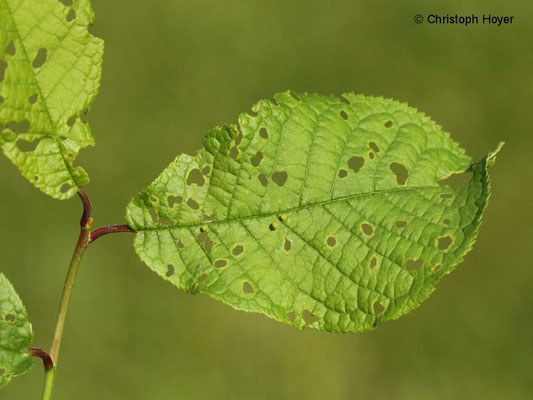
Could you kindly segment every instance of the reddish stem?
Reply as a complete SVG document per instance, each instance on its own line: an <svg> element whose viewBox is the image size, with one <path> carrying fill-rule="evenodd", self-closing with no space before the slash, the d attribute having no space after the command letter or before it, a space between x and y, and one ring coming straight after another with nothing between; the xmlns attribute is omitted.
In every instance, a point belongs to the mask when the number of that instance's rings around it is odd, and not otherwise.
<svg viewBox="0 0 533 400"><path fill-rule="evenodd" d="M52 359L49 353L48 353L44 350L40 348L34 347L29 347L28 349L29 355L33 357L37 357L42 359L45 370L53 369L54 365L54 364Z"/></svg>
<svg viewBox="0 0 533 400"><path fill-rule="evenodd" d="M107 225L109 226L104 226L100 228L93 230L90 235L90 242L92 242L98 238L104 235L112 233L126 232L135 233L135 232L132 228L127 225Z"/></svg>
<svg viewBox="0 0 533 400"><path fill-rule="evenodd" d="M79 189L78 194L83 204L83 213L80 221L80 225L82 229L86 227L90 227L91 218L92 206L91 202L88 196L84 191L80 190Z"/></svg>

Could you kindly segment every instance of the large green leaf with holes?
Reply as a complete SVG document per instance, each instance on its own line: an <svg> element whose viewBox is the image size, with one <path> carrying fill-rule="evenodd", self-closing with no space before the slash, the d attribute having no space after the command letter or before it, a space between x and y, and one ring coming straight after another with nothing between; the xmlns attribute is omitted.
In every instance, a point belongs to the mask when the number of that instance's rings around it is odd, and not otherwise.
<svg viewBox="0 0 533 400"><path fill-rule="evenodd" d="M7 385L12 377L26 373L33 365L33 361L28 354L27 349L33 342L33 334L31 325L29 321L23 304L11 284L4 275L0 272L0 386Z"/></svg>
<svg viewBox="0 0 533 400"><path fill-rule="evenodd" d="M19 168L23 175L39 189L55 198L64 199L72 196L89 181L87 173L80 167L74 167L74 161L81 148L95 144L88 124L82 119L93 101L100 83L103 48L103 41L88 33L88 25L92 23L94 15L89 0L73 0L71 6L66 6L58 0L0 0L0 146L4 154Z"/></svg>
<svg viewBox="0 0 533 400"><path fill-rule="evenodd" d="M492 163L495 153L474 164L461 148L437 125L417 110L391 100L350 94L340 98L305 94L293 96L288 92L275 95L275 102L263 99L253 109L254 114L241 114L238 124L214 128L204 138L204 147L195 156L181 155L147 188L131 200L127 210L127 221L136 232L135 248L141 259L165 280L191 293L205 293L240 310L259 312L299 328L307 326L327 331L358 332L374 328L378 322L397 318L419 305L434 289L440 278L453 270L473 244L489 194L488 164ZM472 176L467 185L456 188L440 184L440 180L468 170Z"/></svg>

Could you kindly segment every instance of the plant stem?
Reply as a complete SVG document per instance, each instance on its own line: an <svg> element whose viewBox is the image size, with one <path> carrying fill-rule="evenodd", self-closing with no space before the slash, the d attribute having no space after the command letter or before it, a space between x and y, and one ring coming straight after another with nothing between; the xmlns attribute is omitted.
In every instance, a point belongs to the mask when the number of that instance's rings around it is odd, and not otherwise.
<svg viewBox="0 0 533 400"><path fill-rule="evenodd" d="M54 367L53 367L49 369L45 369L45 381L44 385L41 399L44 400L50 400L51 398L56 368Z"/></svg>

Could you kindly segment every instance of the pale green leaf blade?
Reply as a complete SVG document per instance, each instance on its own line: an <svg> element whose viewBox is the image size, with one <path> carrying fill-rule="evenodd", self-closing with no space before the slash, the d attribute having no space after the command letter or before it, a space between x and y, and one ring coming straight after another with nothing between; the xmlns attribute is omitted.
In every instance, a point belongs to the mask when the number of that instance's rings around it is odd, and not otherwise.
<svg viewBox="0 0 533 400"><path fill-rule="evenodd" d="M42 191L55 198L63 199L72 197L79 189L89 181L88 175L84 169L73 164L81 148L94 145L94 140L88 124L81 119L92 103L100 84L103 49L103 41L89 33L88 25L92 23L94 16L89 0L74 0L72 6L66 6L58 0L0 0L0 146L5 155L17 166L25 177Z"/></svg>
<svg viewBox="0 0 533 400"><path fill-rule="evenodd" d="M33 343L33 331L23 304L12 285L2 273L0 273L0 386L8 385L11 378L22 374L28 371L33 365L33 359L28 355L27 348Z"/></svg>
<svg viewBox="0 0 533 400"><path fill-rule="evenodd" d="M307 325L321 330L355 332L371 329L380 321L397 318L415 307L430 294L441 277L450 272L472 246L489 194L489 184L485 160L472 165L469 157L441 128L424 115L405 105L386 99L347 94L344 99L304 94L295 99L289 92L275 95L276 103L261 100L253 109L256 115L241 114L238 126L216 127L204 137L204 148L194 157L182 154L147 188L131 200L127 210L128 224L137 231L135 248L141 259L165 280L187 291L205 293L240 310L258 312L300 328ZM438 184L439 180L471 168L474 175L467 186L455 189Z"/></svg>

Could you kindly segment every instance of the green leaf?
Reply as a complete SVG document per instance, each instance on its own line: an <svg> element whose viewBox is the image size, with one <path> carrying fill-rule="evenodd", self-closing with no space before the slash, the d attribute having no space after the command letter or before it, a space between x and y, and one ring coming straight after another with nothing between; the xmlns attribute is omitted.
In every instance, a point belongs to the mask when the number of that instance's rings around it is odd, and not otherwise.
<svg viewBox="0 0 533 400"><path fill-rule="evenodd" d="M94 145L94 140L88 124L81 119L92 103L100 84L103 47L103 41L91 35L86 27L93 22L94 15L89 0L74 0L72 6L66 6L57 0L0 0L0 146L5 155L17 166L25 177L37 187L54 198L63 199L72 197L81 186L89 182L88 174L80 167L74 167L73 162L81 148Z"/></svg>
<svg viewBox="0 0 533 400"><path fill-rule="evenodd" d="M395 319L416 307L433 291L438 280L454 268L473 244L489 194L487 158L474 164L437 124L416 110L392 100L347 94L343 100L333 97L303 94L296 98L286 92L275 96L276 103L264 99L253 108L255 115L242 114L238 126L230 125L213 129L204 138L204 148L194 157L182 154L147 188L131 200L127 210L128 224L136 230L135 249L142 260L165 280L191 293L205 293L240 310L258 312L300 328L307 326L327 331L358 332L372 329L379 321ZM473 175L468 185L455 189L438 183L444 178L468 169Z"/></svg>
<svg viewBox="0 0 533 400"><path fill-rule="evenodd" d="M0 386L7 385L12 377L18 376L28 371L33 365L33 359L28 356L27 348L33 343L33 334L31 325L28 319L26 311L23 304L12 285L2 273L0 273Z"/></svg>

